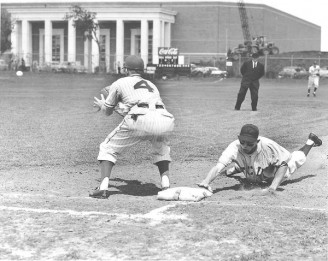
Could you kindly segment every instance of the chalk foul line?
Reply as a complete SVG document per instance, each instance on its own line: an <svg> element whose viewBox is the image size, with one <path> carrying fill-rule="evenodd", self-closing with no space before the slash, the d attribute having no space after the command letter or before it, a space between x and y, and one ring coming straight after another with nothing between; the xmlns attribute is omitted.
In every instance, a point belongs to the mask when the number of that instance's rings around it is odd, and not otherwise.
<svg viewBox="0 0 328 261"><path fill-rule="evenodd" d="M22 207L0 206L0 210L15 211L19 211L39 213L63 214L74 216L106 216L121 220L139 220L148 219L151 221L151 225L155 225L162 222L164 220L169 220L167 219L176 220L184 220L188 219L187 215L165 214L164 212L170 208L176 207L176 204L170 204L172 205L167 205L160 208L155 209L145 214L131 214L113 213L94 211L77 211L69 209L62 210L58 209L33 208Z"/></svg>

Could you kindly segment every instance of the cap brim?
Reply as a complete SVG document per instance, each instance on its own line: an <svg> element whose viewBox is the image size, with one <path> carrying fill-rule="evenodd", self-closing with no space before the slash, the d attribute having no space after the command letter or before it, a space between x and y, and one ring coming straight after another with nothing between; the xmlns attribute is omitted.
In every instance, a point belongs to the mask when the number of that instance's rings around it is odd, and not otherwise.
<svg viewBox="0 0 328 261"><path fill-rule="evenodd" d="M257 141L258 139L259 138L255 138L247 135L239 135L238 137L244 141L253 143Z"/></svg>

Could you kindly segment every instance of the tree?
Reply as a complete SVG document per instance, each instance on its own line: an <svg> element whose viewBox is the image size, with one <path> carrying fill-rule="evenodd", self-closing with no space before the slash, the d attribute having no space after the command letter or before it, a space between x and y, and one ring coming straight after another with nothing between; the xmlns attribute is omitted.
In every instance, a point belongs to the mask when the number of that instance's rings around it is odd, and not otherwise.
<svg viewBox="0 0 328 261"><path fill-rule="evenodd" d="M68 21L69 20L73 20L73 26L77 29L79 29L87 33L84 35L85 39L83 39L88 41L88 69L90 73L92 69L92 40L93 40L97 43L99 52L100 55L100 41L98 37L97 36L97 32L99 29L99 25L96 21L96 13L84 9L78 5L74 5L70 7L70 12L66 13L64 19ZM98 60L98 69L99 67L99 58Z"/></svg>
<svg viewBox="0 0 328 261"><path fill-rule="evenodd" d="M6 9L2 8L1 9L1 49L1 53L5 52L6 50L10 50L11 48L11 41L9 40L9 36L11 35L13 23L12 23L10 14L8 13Z"/></svg>

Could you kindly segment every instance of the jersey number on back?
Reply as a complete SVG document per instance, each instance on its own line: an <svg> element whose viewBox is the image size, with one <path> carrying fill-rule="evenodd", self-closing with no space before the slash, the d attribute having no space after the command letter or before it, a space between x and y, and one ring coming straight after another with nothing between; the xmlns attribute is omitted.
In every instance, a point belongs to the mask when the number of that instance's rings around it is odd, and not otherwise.
<svg viewBox="0 0 328 261"><path fill-rule="evenodd" d="M146 81L142 80L140 81L134 85L134 89L146 89L150 92L153 92L153 90Z"/></svg>

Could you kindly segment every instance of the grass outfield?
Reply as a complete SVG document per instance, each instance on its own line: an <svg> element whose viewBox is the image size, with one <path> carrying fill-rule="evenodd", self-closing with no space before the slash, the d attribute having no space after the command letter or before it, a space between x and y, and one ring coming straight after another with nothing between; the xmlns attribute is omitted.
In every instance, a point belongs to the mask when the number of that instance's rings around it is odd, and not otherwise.
<svg viewBox="0 0 328 261"><path fill-rule="evenodd" d="M222 150L236 138L242 125L250 122L259 126L261 135L273 139L291 151L300 148L306 140L309 133L314 132L323 139L324 145L310 152L306 165L299 170L295 176L280 187L276 197L257 197L257 190L244 190L236 180L220 178L213 182L214 196L197 203L157 201L156 197L159 187L159 177L156 169L151 163L149 144L141 143L127 151L119 160L111 178L111 195L107 201L88 198L88 191L98 185L99 171L96 159L99 145L110 131L122 120L117 114L107 118L93 110L93 96L98 96L101 88L111 83L111 77L100 75L26 74L18 78L14 73L0 72L0 96L1 121L0 128L0 221L3 225L0 231L0 260L206 260L327 260L327 202L328 194L327 161L328 125L328 80L321 80L316 97L307 97L307 80L261 80L258 111L251 112L249 92L240 111L233 111L241 79L229 79L218 81L211 79L187 79L158 81L157 85L168 110L176 117L176 127L170 140L172 155L171 178L172 186L193 186L204 178L208 171L216 162Z"/></svg>
<svg viewBox="0 0 328 261"><path fill-rule="evenodd" d="M176 121L175 131L171 139L172 155L175 161L215 160L222 149L236 137L243 123L253 123L259 126L261 135L271 138L277 141L288 149L295 149L302 145L311 130L321 136L327 134L328 118L327 81L322 81L317 97L306 98L307 82L300 80L291 81L267 80L262 80L259 95L258 112L251 112L249 92L240 112L233 110L239 86L240 79L229 79L222 81L205 81L197 80L163 81L157 83L164 101L170 112L174 114ZM115 126L122 120L117 114L110 118L94 113L92 105L94 96L99 96L99 90L112 80L108 78L97 76L88 77L87 75L76 76L61 74L41 74L36 76L32 74L19 78L15 76L8 77L4 76L1 82L1 108L2 114L1 137L1 149L2 167L9 167L13 166L68 165L90 163L94 162L98 151L98 145ZM132 164L149 158L147 154L134 153L140 149L137 147L122 157L122 164Z"/></svg>

